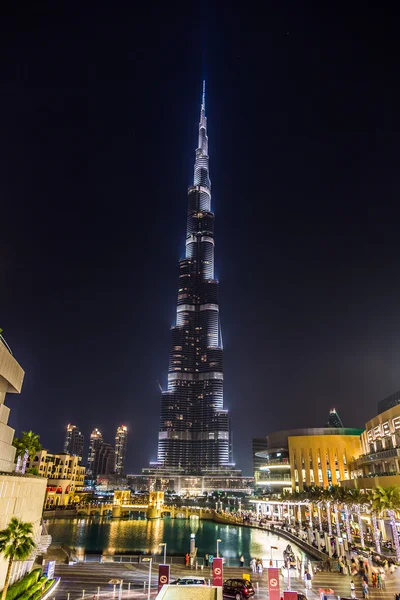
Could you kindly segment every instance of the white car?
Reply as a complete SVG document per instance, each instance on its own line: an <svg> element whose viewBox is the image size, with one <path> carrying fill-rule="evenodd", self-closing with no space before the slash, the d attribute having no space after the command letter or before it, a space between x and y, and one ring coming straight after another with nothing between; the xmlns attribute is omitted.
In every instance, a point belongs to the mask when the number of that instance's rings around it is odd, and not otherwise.
<svg viewBox="0 0 400 600"><path fill-rule="evenodd" d="M207 585L206 582L205 578L201 577L184 577L174 580L176 581L171 582L171 585Z"/></svg>

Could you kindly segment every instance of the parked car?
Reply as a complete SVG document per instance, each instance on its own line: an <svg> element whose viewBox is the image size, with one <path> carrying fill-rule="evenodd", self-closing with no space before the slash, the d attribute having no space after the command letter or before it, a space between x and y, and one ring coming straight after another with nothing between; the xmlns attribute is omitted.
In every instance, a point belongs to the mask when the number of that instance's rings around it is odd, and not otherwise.
<svg viewBox="0 0 400 600"><path fill-rule="evenodd" d="M171 583L171 585L206 585L206 581L205 578L199 577L188 577L190 576L186 577L179 578Z"/></svg>
<svg viewBox="0 0 400 600"><path fill-rule="evenodd" d="M236 600L241 600L249 598L255 594L254 588L252 582L245 579L238 578L236 579L229 579L224 582L223 587L223 596L233 598Z"/></svg>

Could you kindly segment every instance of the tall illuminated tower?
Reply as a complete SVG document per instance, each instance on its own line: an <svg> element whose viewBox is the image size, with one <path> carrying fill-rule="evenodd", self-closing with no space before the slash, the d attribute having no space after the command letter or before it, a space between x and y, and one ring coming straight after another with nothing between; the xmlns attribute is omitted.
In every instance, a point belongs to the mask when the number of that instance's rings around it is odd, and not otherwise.
<svg viewBox="0 0 400 600"><path fill-rule="evenodd" d="M96 453L103 443L103 437L99 429L95 428L92 432L90 436L88 455L86 474L91 477L94 473L94 468Z"/></svg>
<svg viewBox="0 0 400 600"><path fill-rule="evenodd" d="M209 174L209 164L207 126L205 102L205 82L203 88L200 116L198 142L195 159L193 184L188 191L188 203L185 257L180 260L179 284L177 301L176 324L172 329L172 342L170 354L167 390L162 392L158 452L158 465L168 469L180 468L186 473L200 474L231 465L231 454L228 411L223 409L223 353L218 300L218 283L214 275L214 214L211 208L211 184Z"/></svg>
<svg viewBox="0 0 400 600"><path fill-rule="evenodd" d="M115 473L119 475L123 475L124 473L126 452L127 448L127 441L128 431L126 425L122 425L116 429L115 444Z"/></svg>
<svg viewBox="0 0 400 600"><path fill-rule="evenodd" d="M66 434L64 445L64 452L71 455L79 457L79 462L82 462L84 443L84 436L76 425L68 424Z"/></svg>

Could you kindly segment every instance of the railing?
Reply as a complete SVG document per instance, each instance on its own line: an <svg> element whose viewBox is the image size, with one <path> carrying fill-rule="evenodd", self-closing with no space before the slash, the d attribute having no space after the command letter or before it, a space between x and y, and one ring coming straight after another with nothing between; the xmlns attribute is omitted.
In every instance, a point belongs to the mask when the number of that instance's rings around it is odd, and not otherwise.
<svg viewBox="0 0 400 600"><path fill-rule="evenodd" d="M273 458L269 459L265 459L265 466L260 467L260 470L262 470L268 466L270 464L282 466L286 467L287 466L291 467L290 466L290 462L288 458Z"/></svg>
<svg viewBox="0 0 400 600"><path fill-rule="evenodd" d="M263 476L263 478L258 480L258 484L269 481L284 481L291 482L291 478L290 475L279 474L275 474L272 470L272 472L270 472L270 477L267 477ZM267 474L265 473L267 472L263 471L263 475Z"/></svg>
<svg viewBox="0 0 400 600"><path fill-rule="evenodd" d="M393 448L389 449L385 449L372 453L362 455L357 458L354 462L357 464L363 464L367 462L384 459L400 457L400 448Z"/></svg>

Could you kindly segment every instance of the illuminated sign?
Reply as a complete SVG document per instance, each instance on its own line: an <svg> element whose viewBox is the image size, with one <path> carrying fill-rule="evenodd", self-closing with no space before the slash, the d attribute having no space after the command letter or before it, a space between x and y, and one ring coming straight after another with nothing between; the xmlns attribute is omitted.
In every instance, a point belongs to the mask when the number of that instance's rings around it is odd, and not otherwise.
<svg viewBox="0 0 400 600"><path fill-rule="evenodd" d="M377 439L390 436L400 430L400 416L384 422L366 431L368 442L371 443Z"/></svg>

